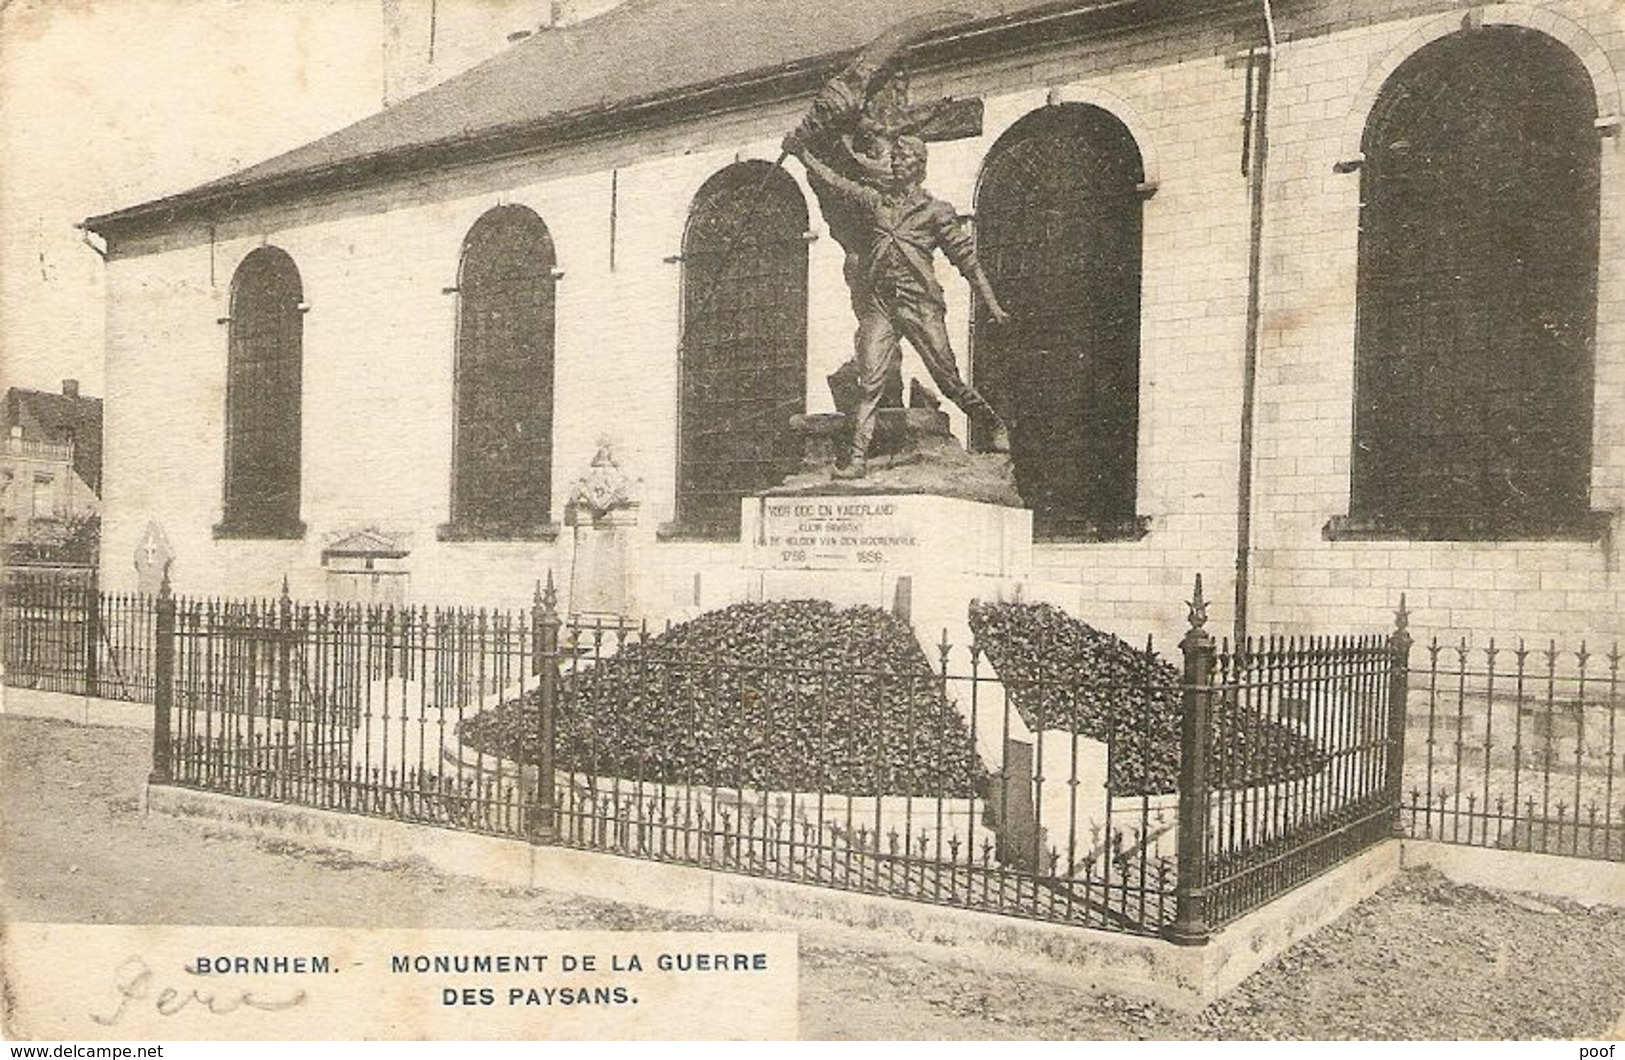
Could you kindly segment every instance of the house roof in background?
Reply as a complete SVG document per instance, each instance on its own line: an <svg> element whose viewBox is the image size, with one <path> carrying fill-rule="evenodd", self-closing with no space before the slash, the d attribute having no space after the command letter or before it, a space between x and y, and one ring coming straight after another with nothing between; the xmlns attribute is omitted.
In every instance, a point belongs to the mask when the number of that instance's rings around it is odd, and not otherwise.
<svg viewBox="0 0 1625 1060"><path fill-rule="evenodd" d="M97 495L101 493L102 399L12 387L6 391L4 412L6 430L21 425L25 440L59 442L72 441L74 448L74 467L79 476Z"/></svg>
<svg viewBox="0 0 1625 1060"><path fill-rule="evenodd" d="M907 17L948 12L962 20L934 34L913 53L917 61L932 62L1039 46L1060 34L1101 32L1252 3L1248 0L810 0L629 0L620 6L576 25L540 31L474 68L331 135L184 192L86 220L84 227L107 235L294 197L324 185L352 186L447 163L475 160L628 127L628 121L658 124L698 111L720 110L813 91L832 69L876 36Z"/></svg>

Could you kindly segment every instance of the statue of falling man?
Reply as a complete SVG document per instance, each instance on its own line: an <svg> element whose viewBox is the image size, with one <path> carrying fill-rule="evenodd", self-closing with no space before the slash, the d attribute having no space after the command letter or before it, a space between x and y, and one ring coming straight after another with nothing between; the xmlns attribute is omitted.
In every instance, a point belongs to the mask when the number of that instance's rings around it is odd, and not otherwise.
<svg viewBox="0 0 1625 1060"><path fill-rule="evenodd" d="M964 411L974 426L985 430L993 452L1008 452L1008 432L1000 417L980 393L961 378L946 327L944 293L934 271L935 253L940 249L971 284L997 323L1009 320L978 261L970 228L954 208L923 189L928 152L920 132L942 105L910 106L906 75L892 63L909 39L928 27L906 23L878 39L823 88L805 119L784 139L784 150L802 161L832 236L846 253L844 272L858 324L854 360L858 389L855 408L848 410L853 424L851 458L833 473L844 480L864 477L880 404L900 365L902 338L916 350L938 389Z"/></svg>

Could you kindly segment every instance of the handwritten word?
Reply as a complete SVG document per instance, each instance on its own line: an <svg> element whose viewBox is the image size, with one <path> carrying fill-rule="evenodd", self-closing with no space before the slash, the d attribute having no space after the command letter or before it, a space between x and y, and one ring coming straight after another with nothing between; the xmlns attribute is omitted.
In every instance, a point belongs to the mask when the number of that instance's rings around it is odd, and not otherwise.
<svg viewBox="0 0 1625 1060"><path fill-rule="evenodd" d="M242 1009L270 1012L284 1011L304 1004L307 998L303 989L282 995L265 996L250 990L203 990L186 986L179 987L161 984L152 970L142 958L133 955L116 968L115 989L119 997L118 1007L109 1016L89 1013L91 1019L104 1026L117 1025L136 1003L150 1002L159 1015L170 1017L193 1007L215 1016L224 1016Z"/></svg>

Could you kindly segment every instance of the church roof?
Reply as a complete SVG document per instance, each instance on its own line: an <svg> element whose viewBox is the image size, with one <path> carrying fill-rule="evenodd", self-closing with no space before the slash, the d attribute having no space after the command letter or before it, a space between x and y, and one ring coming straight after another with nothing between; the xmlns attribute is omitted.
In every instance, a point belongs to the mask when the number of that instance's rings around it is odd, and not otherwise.
<svg viewBox="0 0 1625 1060"><path fill-rule="evenodd" d="M420 170L541 148L547 145L667 123L682 117L811 93L831 71L878 34L907 17L942 11L964 18L918 46L911 60L924 65L1027 50L1068 35L1088 35L1224 8L1248 6L1250 0L799 0L631 0L578 25L540 31L470 70L326 137L182 193L88 219L83 226L108 236L188 219L213 218L268 201L285 201L324 187L361 185Z"/></svg>

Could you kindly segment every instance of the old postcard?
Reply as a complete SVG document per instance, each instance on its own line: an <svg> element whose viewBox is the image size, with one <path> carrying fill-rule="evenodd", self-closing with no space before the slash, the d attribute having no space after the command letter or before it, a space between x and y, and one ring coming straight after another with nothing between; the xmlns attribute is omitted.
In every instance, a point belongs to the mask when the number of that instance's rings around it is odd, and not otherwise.
<svg viewBox="0 0 1625 1060"><path fill-rule="evenodd" d="M1625 1032L1625 584L1617 543L1625 497L1625 10L1614 0L890 0L8 0L0 3L0 324L6 448L0 462L0 817L5 1035L30 1040L1058 1038L1617 1039Z"/></svg>

